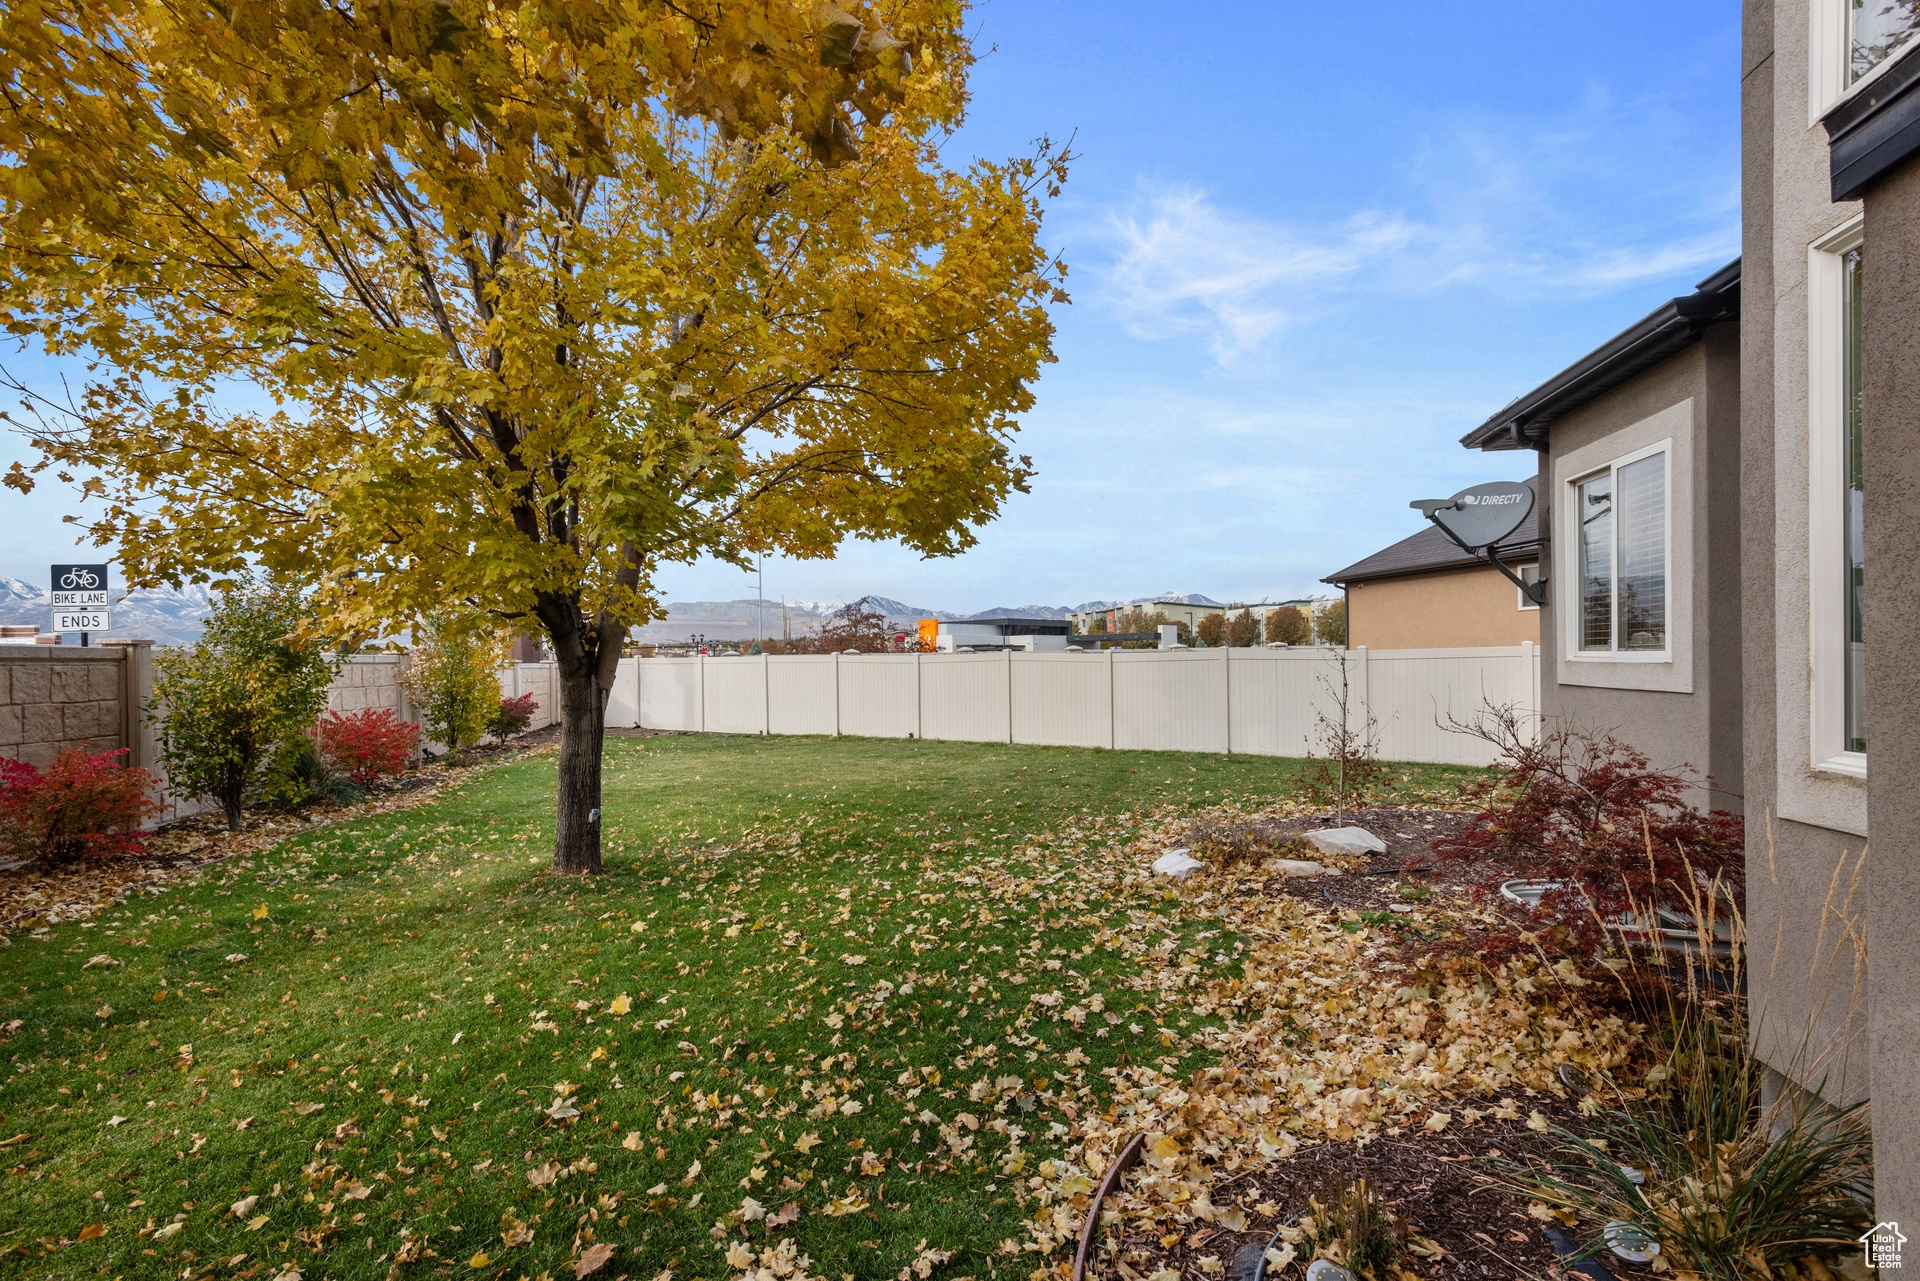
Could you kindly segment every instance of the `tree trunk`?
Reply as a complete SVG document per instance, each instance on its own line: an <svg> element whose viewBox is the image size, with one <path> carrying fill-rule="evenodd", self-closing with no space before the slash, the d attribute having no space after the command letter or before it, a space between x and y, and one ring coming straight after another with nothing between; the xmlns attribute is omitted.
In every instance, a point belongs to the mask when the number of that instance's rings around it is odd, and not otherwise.
<svg viewBox="0 0 1920 1281"><path fill-rule="evenodd" d="M559 757L556 838L552 870L564 874L598 874L602 869L601 836L601 784L606 691L601 687L593 664L578 657L574 662L559 659L561 742Z"/></svg>
<svg viewBox="0 0 1920 1281"><path fill-rule="evenodd" d="M246 782L251 770L245 767L229 764L223 767L219 799L223 809L229 831L237 833L243 830L243 817Z"/></svg>

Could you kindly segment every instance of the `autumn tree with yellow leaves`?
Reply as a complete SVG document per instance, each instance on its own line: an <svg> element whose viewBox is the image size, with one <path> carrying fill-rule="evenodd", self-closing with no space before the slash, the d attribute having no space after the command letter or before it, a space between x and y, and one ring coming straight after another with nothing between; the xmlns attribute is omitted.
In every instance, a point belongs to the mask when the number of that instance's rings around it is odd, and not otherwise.
<svg viewBox="0 0 1920 1281"><path fill-rule="evenodd" d="M930 556L959 551L1031 472L1011 442L1048 349L1062 271L1039 244L1041 205L1064 178L1065 152L1041 142L1031 157L950 167L939 150L963 119L971 60L961 1L576 0L508 6L465 0L15 0L0 23L0 306L10 333L90 371L68 400L34 399L23 417L47 465L94 473L88 533L119 548L130 585L222 578L252 566L308 578L321 613L349 638L463 608L546 634L558 662L562 729L555 869L597 871L603 712L627 628L657 615L656 570L700 557L829 556L845 537L892 539ZM15 468L7 483L29 489L35 469Z"/></svg>

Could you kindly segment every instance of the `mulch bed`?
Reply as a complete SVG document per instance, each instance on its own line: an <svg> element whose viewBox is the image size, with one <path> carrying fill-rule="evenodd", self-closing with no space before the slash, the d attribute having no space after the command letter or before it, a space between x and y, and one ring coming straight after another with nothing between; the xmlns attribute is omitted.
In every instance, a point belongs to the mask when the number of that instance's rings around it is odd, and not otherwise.
<svg viewBox="0 0 1920 1281"><path fill-rule="evenodd" d="M1158 1238L1140 1232L1119 1241L1121 1255L1144 1277L1143 1258L1177 1270L1186 1278L1247 1281L1230 1267L1236 1254L1250 1244L1264 1247L1276 1228L1307 1211L1307 1198L1363 1177L1382 1194L1394 1216L1447 1251L1440 1259L1403 1258L1400 1265L1417 1276L1457 1281L1566 1274L1540 1223L1526 1214L1527 1200L1485 1182L1494 1155L1531 1163L1542 1162L1555 1150L1555 1136L1529 1130L1524 1122L1487 1119L1435 1133L1423 1129L1353 1142L1310 1144L1279 1165L1214 1186L1215 1204L1231 1202L1250 1208L1268 1201L1279 1208L1271 1219L1250 1214L1248 1232L1234 1233L1204 1223L1171 1248ZM1411 949L1432 936L1418 928L1440 910L1462 912L1503 906L1479 899L1474 890L1485 869L1441 864L1432 844L1459 835L1471 815L1456 811L1383 806L1350 812L1338 821L1331 813L1278 821L1275 826L1287 835L1340 826L1361 826L1382 839L1388 850L1338 877L1273 878L1259 888L1265 894L1291 897L1342 913L1391 913L1409 926L1404 936ZM1522 1112L1538 1110L1556 1125L1581 1134L1588 1126L1572 1099L1515 1090ZM1606 1253L1595 1262L1623 1281L1653 1274ZM1090 1263L1089 1275L1117 1279L1111 1256L1102 1249ZM1484 931L1477 923L1453 915L1448 925L1470 939ZM1299 1281L1304 1263L1294 1262L1283 1276ZM1214 1262L1229 1267L1224 1275L1211 1272Z"/></svg>
<svg viewBox="0 0 1920 1281"><path fill-rule="evenodd" d="M1170 1249L1156 1237L1134 1233L1118 1242L1123 1256L1151 1257L1193 1279L1208 1275L1199 1262L1207 1257L1228 1265L1245 1246L1265 1247L1277 1227L1305 1212L1310 1194L1325 1200L1329 1192L1362 1177L1381 1194L1395 1218L1406 1222L1410 1231L1442 1246L1447 1253L1439 1259L1404 1258L1401 1265L1418 1276L1453 1281L1541 1276L1560 1266L1540 1223L1528 1216L1524 1199L1483 1182L1491 1156L1520 1160L1546 1157L1554 1147L1551 1136L1528 1130L1523 1122L1484 1120L1472 1126L1451 1127L1445 1132L1379 1136L1366 1143L1325 1143L1304 1147L1282 1164L1215 1187L1211 1194L1218 1205L1230 1200L1247 1208L1271 1202L1279 1211L1268 1219L1249 1214L1249 1230L1238 1234L1204 1224ZM1533 1094L1522 1105L1543 1112L1556 1124L1578 1131L1583 1123L1571 1101ZM1623 1281L1637 1274L1634 1266L1608 1256L1600 1262ZM1117 1276L1104 1254L1088 1275L1109 1278ZM1285 1274L1297 1280L1304 1263L1294 1262Z"/></svg>

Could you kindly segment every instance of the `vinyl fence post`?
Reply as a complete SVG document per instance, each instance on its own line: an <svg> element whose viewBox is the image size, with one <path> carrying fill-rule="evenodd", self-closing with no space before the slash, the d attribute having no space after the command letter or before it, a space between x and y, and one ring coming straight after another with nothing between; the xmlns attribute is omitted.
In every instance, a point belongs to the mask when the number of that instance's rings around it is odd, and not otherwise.
<svg viewBox="0 0 1920 1281"><path fill-rule="evenodd" d="M699 730L704 734L706 727L705 666L707 659L703 656L696 656L696 675L698 694Z"/></svg>
<svg viewBox="0 0 1920 1281"><path fill-rule="evenodd" d="M1231 680L1232 656L1233 651L1231 647L1222 647L1223 672L1225 739L1226 755L1232 755L1232 703Z"/></svg>
<svg viewBox="0 0 1920 1281"><path fill-rule="evenodd" d="M915 650L915 695L916 723L915 736L916 740L924 740L924 714L923 653Z"/></svg>
<svg viewBox="0 0 1920 1281"><path fill-rule="evenodd" d="M1109 731L1109 750L1117 749L1117 705L1115 687L1115 662L1117 650L1106 650L1108 679L1107 684Z"/></svg>
<svg viewBox="0 0 1920 1281"><path fill-rule="evenodd" d="M770 656L763 651L761 655L762 659L763 685L763 734L771 737L770 692Z"/></svg>
<svg viewBox="0 0 1920 1281"><path fill-rule="evenodd" d="M1013 649L1003 651L1005 658L1004 674L1006 683L1007 697L1006 701L1008 716L1007 743L1012 744L1014 740L1013 723L1013 684L1012 677Z"/></svg>
<svg viewBox="0 0 1920 1281"><path fill-rule="evenodd" d="M1361 717L1360 724L1364 726L1367 718L1374 715L1371 693L1369 658L1368 648L1364 645L1356 647L1356 671Z"/></svg>
<svg viewBox="0 0 1920 1281"><path fill-rule="evenodd" d="M841 656L837 650L833 656L834 682L834 736L839 737L841 733L841 683L840 678Z"/></svg>

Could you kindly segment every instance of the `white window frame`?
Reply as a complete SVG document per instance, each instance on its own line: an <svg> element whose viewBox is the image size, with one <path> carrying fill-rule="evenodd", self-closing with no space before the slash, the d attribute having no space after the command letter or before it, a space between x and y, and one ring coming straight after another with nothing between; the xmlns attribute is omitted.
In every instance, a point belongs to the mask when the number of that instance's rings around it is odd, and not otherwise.
<svg viewBox="0 0 1920 1281"><path fill-rule="evenodd" d="M1845 750L1845 564L1846 328L1844 255L1864 242L1864 219L1857 217L1813 243L1808 252L1808 485L1809 697L1810 763L1815 770L1859 778L1867 777L1867 753Z"/></svg>
<svg viewBox="0 0 1920 1281"><path fill-rule="evenodd" d="M1515 574L1525 581L1532 583L1539 582L1541 568L1536 564L1522 564L1514 567ZM1522 612L1539 610L1540 606L1529 598L1524 590L1516 588L1518 608ZM1534 570L1534 576L1529 580L1527 570Z"/></svg>
<svg viewBox="0 0 1920 1281"><path fill-rule="evenodd" d="M1675 479L1672 437L1667 437L1573 476L1565 482L1563 509L1567 514L1568 571L1561 575L1566 586L1564 653L1569 662L1608 663L1672 663L1677 603L1674 588L1673 506ZM1616 475L1621 468L1657 454L1665 455L1663 547L1667 598L1667 616L1662 650L1618 650L1617 586L1619 575L1618 527L1616 516L1614 544L1611 555L1616 598L1610 628L1615 648L1606 651L1584 650L1580 647L1580 598L1579 539L1580 535L1579 486L1602 475Z"/></svg>
<svg viewBox="0 0 1920 1281"><path fill-rule="evenodd" d="M1847 82L1852 50L1848 30L1849 0L1810 0L1811 27L1808 70L1809 90L1809 128L1814 125L1840 102L1855 95L1874 82L1905 54L1905 50L1885 59L1851 86Z"/></svg>

